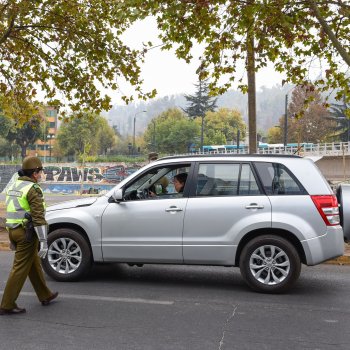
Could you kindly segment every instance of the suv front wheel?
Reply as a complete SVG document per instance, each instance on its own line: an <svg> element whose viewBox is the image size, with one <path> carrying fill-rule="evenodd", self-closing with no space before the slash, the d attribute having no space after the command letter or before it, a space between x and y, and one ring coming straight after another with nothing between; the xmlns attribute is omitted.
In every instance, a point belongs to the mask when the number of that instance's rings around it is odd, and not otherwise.
<svg viewBox="0 0 350 350"><path fill-rule="evenodd" d="M287 240L275 235L264 235L255 238L248 242L243 249L240 258L240 270L243 278L248 285L253 289L259 292L270 293L280 293L290 288L299 277L301 269L301 264L299 255L294 246Z"/></svg>
<svg viewBox="0 0 350 350"><path fill-rule="evenodd" d="M89 272L92 262L92 254L88 243L84 237L76 230L68 228L61 228L51 232L48 236L48 253L42 264L44 269L47 274L56 280L64 282L75 281L80 279Z"/></svg>

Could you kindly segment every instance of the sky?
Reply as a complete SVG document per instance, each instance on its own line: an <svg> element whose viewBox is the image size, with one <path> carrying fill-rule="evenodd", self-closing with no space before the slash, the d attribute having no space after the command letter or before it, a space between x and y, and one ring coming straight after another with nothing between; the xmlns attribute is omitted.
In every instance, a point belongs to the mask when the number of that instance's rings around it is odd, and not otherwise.
<svg viewBox="0 0 350 350"><path fill-rule="evenodd" d="M194 59L189 65L183 60L177 59L173 51L163 51L158 47L150 50L146 57L145 62L141 67L142 74L144 91L150 91L155 88L158 92L157 97L176 94L189 93L194 93L195 89L194 85L198 80L197 76L195 72L199 64L198 58L201 52L201 47L197 45L194 52ZM160 44L160 39L157 38L157 30L155 18L147 18L146 20L137 22L125 33L123 38L124 42L133 48L142 48L142 42L150 41L155 45ZM282 83L283 76L275 71L272 66L259 70L256 76L256 86L258 90L262 86L271 87ZM132 94L133 90L126 82L121 79L118 81L120 88L120 94L113 93L113 103L120 103L122 94ZM243 67L242 68L242 74L245 75Z"/></svg>

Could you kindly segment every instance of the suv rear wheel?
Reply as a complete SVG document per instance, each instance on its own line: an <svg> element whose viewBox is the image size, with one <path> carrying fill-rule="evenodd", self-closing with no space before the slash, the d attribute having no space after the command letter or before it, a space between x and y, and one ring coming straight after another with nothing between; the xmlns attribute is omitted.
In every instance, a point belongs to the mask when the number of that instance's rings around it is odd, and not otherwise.
<svg viewBox="0 0 350 350"><path fill-rule="evenodd" d="M57 281L75 281L83 277L90 269L92 262L92 254L88 243L84 237L80 233L73 229L66 228L64 229L58 229L49 234L48 239L48 253L46 257L43 261L43 267L46 273Z"/></svg>
<svg viewBox="0 0 350 350"><path fill-rule="evenodd" d="M264 235L255 238L248 242L243 249L240 258L240 268L242 276L247 284L253 289L260 292L269 293L280 293L290 288L299 277L301 269L301 263L300 258L294 246L287 240L278 236L272 235Z"/></svg>

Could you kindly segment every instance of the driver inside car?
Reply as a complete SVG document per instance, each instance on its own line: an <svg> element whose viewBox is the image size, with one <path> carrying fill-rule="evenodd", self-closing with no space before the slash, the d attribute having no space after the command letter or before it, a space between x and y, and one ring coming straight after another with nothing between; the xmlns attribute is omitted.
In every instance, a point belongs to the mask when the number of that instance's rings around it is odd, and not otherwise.
<svg viewBox="0 0 350 350"><path fill-rule="evenodd" d="M188 174L186 173L182 173L175 175L173 179L173 182L175 190L177 192L175 195L176 197L181 196L184 189L185 184L187 179ZM149 192L149 196L153 198L160 197L166 198L162 195L168 193L162 191L161 194L157 195L154 191L150 190ZM167 198L170 196L170 197L174 197L174 195L170 194L168 194L170 195L165 197ZM163 179L162 177L161 181Z"/></svg>

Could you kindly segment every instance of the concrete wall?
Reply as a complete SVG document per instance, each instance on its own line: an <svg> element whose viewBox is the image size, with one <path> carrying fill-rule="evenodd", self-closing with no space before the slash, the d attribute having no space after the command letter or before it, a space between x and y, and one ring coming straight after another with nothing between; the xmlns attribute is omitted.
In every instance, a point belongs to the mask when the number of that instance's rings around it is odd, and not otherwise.
<svg viewBox="0 0 350 350"><path fill-rule="evenodd" d="M334 182L347 181L350 179L350 156L325 156L315 163L319 168L327 180Z"/></svg>
<svg viewBox="0 0 350 350"><path fill-rule="evenodd" d="M10 180L14 173L19 169L20 169L20 165L0 165L0 194Z"/></svg>

